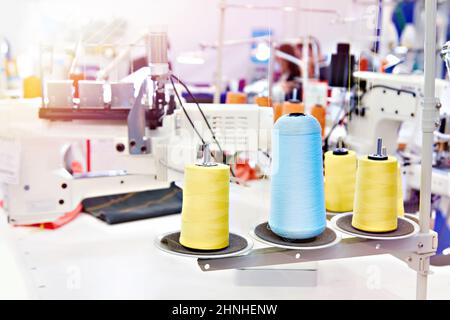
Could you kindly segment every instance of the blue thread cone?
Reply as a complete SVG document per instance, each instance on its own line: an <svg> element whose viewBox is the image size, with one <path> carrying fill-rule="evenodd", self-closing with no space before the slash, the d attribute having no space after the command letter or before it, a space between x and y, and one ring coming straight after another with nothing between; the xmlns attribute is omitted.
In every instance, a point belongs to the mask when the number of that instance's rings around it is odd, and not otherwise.
<svg viewBox="0 0 450 320"><path fill-rule="evenodd" d="M273 149L271 191L271 208L269 220L269 226L274 233L284 238L291 239L308 239L319 235L326 229L326 218L323 177L321 126L315 118L305 114L291 114L282 117L275 123L272 137Z"/></svg>

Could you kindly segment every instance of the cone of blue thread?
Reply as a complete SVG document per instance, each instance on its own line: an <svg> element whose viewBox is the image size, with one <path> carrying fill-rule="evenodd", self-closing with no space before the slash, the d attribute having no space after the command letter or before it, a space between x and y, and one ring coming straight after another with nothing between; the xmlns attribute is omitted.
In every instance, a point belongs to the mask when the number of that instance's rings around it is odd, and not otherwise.
<svg viewBox="0 0 450 320"><path fill-rule="evenodd" d="M272 139L273 147L271 187L271 207L269 219L269 225L272 231L279 236L291 240L309 239L320 235L326 229L326 215L324 193L322 148L321 128L319 123L314 117L300 113L292 113L278 119L274 126Z"/></svg>

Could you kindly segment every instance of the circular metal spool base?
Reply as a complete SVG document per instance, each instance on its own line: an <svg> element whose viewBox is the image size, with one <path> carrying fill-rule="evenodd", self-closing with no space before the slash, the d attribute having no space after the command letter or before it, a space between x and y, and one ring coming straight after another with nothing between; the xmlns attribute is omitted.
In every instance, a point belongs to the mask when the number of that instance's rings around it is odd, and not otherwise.
<svg viewBox="0 0 450 320"><path fill-rule="evenodd" d="M353 213L344 213L346 214L337 215L331 219L332 226L337 230L344 233L355 237L368 239L381 240L395 240L408 238L413 236L419 232L419 225L409 218L398 217L398 227L396 230L388 232L368 232L356 229L351 224Z"/></svg>
<svg viewBox="0 0 450 320"><path fill-rule="evenodd" d="M339 235L332 229L328 227L325 230L322 234L316 237L308 239L296 240L291 240L283 238L277 235L271 231L267 221L256 226L254 230L250 231L250 235L256 240L263 243L273 247L296 250L296 249L309 250L315 250L330 247L335 245L339 243L341 239Z"/></svg>
<svg viewBox="0 0 450 320"><path fill-rule="evenodd" d="M229 247L219 250L196 250L185 247L180 244L179 239L180 232L176 231L163 234L157 237L154 242L156 247L164 252L185 257L208 259L232 257L233 256L243 255L249 252L253 246L253 242L251 239L232 233L229 234Z"/></svg>

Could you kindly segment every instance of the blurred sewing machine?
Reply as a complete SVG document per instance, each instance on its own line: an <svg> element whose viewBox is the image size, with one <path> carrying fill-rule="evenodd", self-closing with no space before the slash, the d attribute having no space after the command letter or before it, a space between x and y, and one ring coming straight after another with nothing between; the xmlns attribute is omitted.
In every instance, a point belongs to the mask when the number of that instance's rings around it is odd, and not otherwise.
<svg viewBox="0 0 450 320"><path fill-rule="evenodd" d="M46 81L43 104L38 99L25 103L8 101L0 106L0 183L4 184L4 208L12 224L34 224L54 221L79 207L83 200L89 198L165 188L169 186L167 169L174 164L182 170L185 163L195 161L198 146L206 142L214 143L224 152L246 151L251 152L268 151L272 114L271 108L260 108L255 105L240 105L234 106L212 105L201 107L194 105L177 106L172 89L167 86L171 76L167 61L167 33L150 33L148 40L150 47L149 68L142 68L136 97L134 84L129 82L106 83L100 80L78 81L76 96L72 80ZM106 99L106 91L110 92L110 98Z"/></svg>
<svg viewBox="0 0 450 320"><path fill-rule="evenodd" d="M149 38L151 47L150 72L140 86L138 96L134 98L134 87L128 83L111 84L111 104L104 104L104 83L96 81L79 81L76 96L74 92L73 80L47 81L43 103L39 107L25 108L5 105L2 109L1 141L2 145L0 167L2 174L0 180L5 183L4 207L11 222L15 224L33 224L53 221L77 208L85 198L153 189L160 189L168 186L166 168L161 165L160 159L164 157L164 146L170 133L169 128L175 105L166 102L165 84L169 70L167 59L167 35L163 33L150 33ZM91 168L91 149L87 149L87 160L84 166L74 160L74 154L83 150L83 142L107 138L114 139L115 152L120 155L117 169L104 171ZM152 86L147 85L150 79Z"/></svg>
<svg viewBox="0 0 450 320"><path fill-rule="evenodd" d="M348 130L347 143L354 149L363 154L368 153L375 148L376 137L382 137L385 142L387 149L394 153L397 149L399 133L407 136L402 138L408 144L419 141L417 135L422 115L420 106L423 95L423 77L414 75L397 75L368 72L355 72L354 75L356 83L348 116ZM436 78L436 93L441 105L440 111L441 115L450 114L450 83ZM409 132L402 132L404 123L413 130ZM439 114L436 114L436 121L439 120Z"/></svg>
<svg viewBox="0 0 450 320"><path fill-rule="evenodd" d="M78 119L61 121L55 120L39 119L38 114L43 111L38 100L30 102L6 102L0 106L0 180L5 183L5 193L4 206L12 224L31 224L53 221L73 210L86 198L164 188L170 186L167 177L167 167L173 167L182 171L185 163L194 162L201 143L193 134L185 114L179 109L172 114L165 114L162 121L163 125L154 130L146 128L145 141L145 148L136 153L131 151L136 144L130 138L129 131L137 126L130 119L100 119L97 113L92 121L87 119L85 113ZM209 105L202 108L206 115L210 119L219 141L223 141L223 151L231 154L237 151L244 151L255 155L260 149L268 153L270 146L270 134L272 115L270 108L260 108L255 105L228 106L224 105ZM186 109L198 123L199 118L198 111L194 105L185 105ZM202 130L208 140L205 125ZM82 164L78 170L73 164ZM133 111L123 109L123 114Z"/></svg>

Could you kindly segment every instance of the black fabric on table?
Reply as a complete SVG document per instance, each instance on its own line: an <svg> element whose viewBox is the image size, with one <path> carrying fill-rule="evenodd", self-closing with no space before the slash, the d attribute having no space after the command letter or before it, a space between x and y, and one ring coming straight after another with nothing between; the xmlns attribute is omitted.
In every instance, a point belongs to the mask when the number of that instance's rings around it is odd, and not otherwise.
<svg viewBox="0 0 450 320"><path fill-rule="evenodd" d="M84 211L109 224L115 224L157 217L180 213L182 208L182 189L177 186L172 182L169 188L114 195L97 197L86 199L82 202Z"/></svg>

